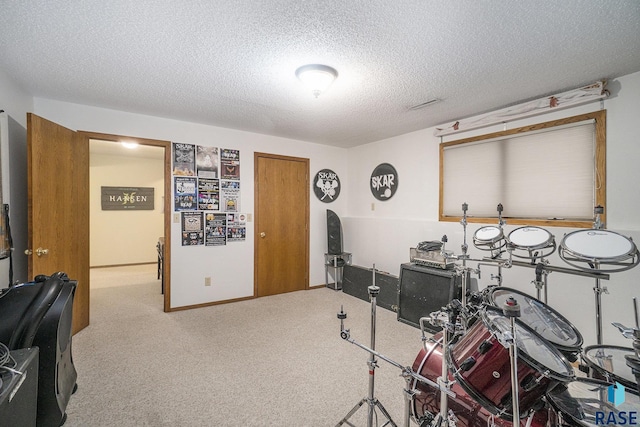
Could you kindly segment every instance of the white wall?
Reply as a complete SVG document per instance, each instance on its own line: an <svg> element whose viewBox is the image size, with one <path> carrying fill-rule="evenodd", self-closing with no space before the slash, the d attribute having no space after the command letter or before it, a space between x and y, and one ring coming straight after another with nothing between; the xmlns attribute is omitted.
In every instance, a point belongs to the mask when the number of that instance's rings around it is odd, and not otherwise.
<svg viewBox="0 0 640 427"><path fill-rule="evenodd" d="M317 144L198 124L166 119L44 99L36 97L34 104L36 114L71 129L213 146L240 150L241 162L241 211L247 213L254 214L254 151L310 158L310 183L317 171L326 168L334 170L343 181L347 174L346 150ZM180 223L171 223L171 307L178 307L253 296L254 231L253 222L248 224L246 241L215 247L196 246L181 247ZM310 206L310 286L324 284L323 254L327 251L326 232L326 208L332 209L340 215L345 215L348 192L343 190L338 200L330 204L324 204L311 195ZM212 286L204 287L204 277L212 277Z"/></svg>
<svg viewBox="0 0 640 427"><path fill-rule="evenodd" d="M409 248L424 240L440 240L445 233L450 241L446 247L459 255L463 241L463 226L458 223L438 223L439 173L439 138L433 136L434 127L423 130L350 149L348 156L349 174L345 186L349 193L348 216L343 221L345 236L345 250L352 252L354 264L368 266L375 263L376 267L395 275L399 274L400 264L409 261ZM640 180L640 146L638 142L637 119L640 115L640 72L609 82L612 94L604 103L607 114L607 228L640 241L640 191L636 188ZM583 335L586 344L595 344L595 297L593 291L594 279L554 272L549 275L549 304L570 320ZM612 273L609 281L602 281L602 285L608 287L609 293L602 296L603 325L604 344L631 345L610 324L617 321L631 327L635 324L631 298L639 296L640 267L624 272ZM386 161L395 166L399 176L398 191L390 201L378 202L369 191L369 178L376 165ZM503 271L503 285L535 295L534 270L524 267L514 267ZM600 109L600 102L508 124L508 129ZM473 233L484 224L470 224L467 228L467 241L471 257L480 258L486 255L475 248L472 243ZM504 129L502 125L447 137L446 141ZM550 226L549 230L560 245L564 234L574 230ZM479 287L484 288L490 283L490 274L498 271L484 268ZM570 267L559 258L557 251L549 259L552 266ZM507 225L505 234L516 227ZM473 212L473 206L469 206L469 214ZM537 191L554 191L550 188Z"/></svg>
<svg viewBox="0 0 640 427"><path fill-rule="evenodd" d="M156 159L92 153L90 157L90 267L151 262L157 262L156 242L164 232L164 213L163 209L164 191L164 158ZM101 210L101 186L154 187L154 210ZM162 147L156 149L163 152Z"/></svg>
<svg viewBox="0 0 640 427"><path fill-rule="evenodd" d="M430 128L347 150L239 131L36 98L33 102L34 113L73 129L118 134L240 149L242 158L242 211L253 214L253 153L257 151L310 158L312 177L319 169L330 168L339 174L343 187L340 198L329 206L311 197L311 221L310 284L321 284L325 280L322 261L326 246L325 209L329 208L341 215L345 236L345 250L352 252L355 264L367 266L376 263L377 268L399 275L399 264L409 261L409 248L421 240L439 240L444 233L449 237L448 248L459 253L463 238L461 224L438 222L438 140ZM607 112L607 198L606 209L609 229L640 240L640 194L635 187L640 180L640 171L637 166L640 150L637 138L637 119L640 115L640 72L608 82L613 96L603 102ZM246 242L222 247L180 247L179 224L172 224L172 307L210 302L249 296L253 294L253 255L254 229L250 223ZM595 343L593 279L557 273L549 275L549 303L567 317L583 333L586 345ZM607 344L630 345L610 325L614 320L630 326L634 323L631 299L639 294L636 288L640 278L640 267L625 272L612 274L610 281L602 281L611 294L602 296L605 340ZM370 193L368 183L372 169L381 162L393 163L399 174L399 188L394 198L386 202L378 202ZM504 272L504 285L533 293L533 272L529 268L514 268ZM509 124L509 128L599 109L598 103ZM30 110L28 97L24 96L0 75L0 95L9 92L21 114ZM466 231L472 257L482 256L471 244L471 237L480 224L471 224ZM502 129L501 126L449 137L449 140ZM564 234L574 230L550 227L558 245ZM491 271L483 269L480 287L488 285ZM549 258L552 265L566 266L556 253ZM203 287L204 276L213 277L213 287ZM507 233L515 227L507 225Z"/></svg>
<svg viewBox="0 0 640 427"><path fill-rule="evenodd" d="M21 169L12 168L12 157L23 159L26 152L26 113L33 110L33 98L13 81L12 82L0 68L0 110L6 111L0 115L0 153L2 169L2 203L10 203L10 215L15 249L14 256L14 280L26 281L26 256L24 252L27 242L26 225L27 221L26 200L26 194L22 194L26 186L26 182L22 182L22 175L26 175L26 162ZM8 286L9 268L9 259L0 260L0 288ZM10 184L11 176L20 178L21 182L16 182L15 186Z"/></svg>

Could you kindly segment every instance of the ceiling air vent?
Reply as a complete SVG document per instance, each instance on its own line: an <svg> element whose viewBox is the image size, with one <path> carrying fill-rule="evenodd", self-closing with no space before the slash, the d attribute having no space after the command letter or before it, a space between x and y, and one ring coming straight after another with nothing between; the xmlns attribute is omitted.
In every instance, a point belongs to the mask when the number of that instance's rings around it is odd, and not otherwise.
<svg viewBox="0 0 640 427"><path fill-rule="evenodd" d="M431 106L442 101L438 98L434 98L423 103L415 105L411 107L409 107L409 110L417 110Z"/></svg>

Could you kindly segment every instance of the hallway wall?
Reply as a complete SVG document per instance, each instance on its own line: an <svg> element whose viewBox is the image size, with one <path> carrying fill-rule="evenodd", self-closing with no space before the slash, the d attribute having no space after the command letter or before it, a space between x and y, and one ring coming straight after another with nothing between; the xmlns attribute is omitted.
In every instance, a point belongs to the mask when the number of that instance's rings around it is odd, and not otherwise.
<svg viewBox="0 0 640 427"><path fill-rule="evenodd" d="M141 263L157 261L156 243L163 234L164 162L162 158L157 159L134 157L123 155L111 155L91 152L90 158L90 267ZM101 186L154 187L154 210L101 210ZM163 152L162 148L156 149Z"/></svg>

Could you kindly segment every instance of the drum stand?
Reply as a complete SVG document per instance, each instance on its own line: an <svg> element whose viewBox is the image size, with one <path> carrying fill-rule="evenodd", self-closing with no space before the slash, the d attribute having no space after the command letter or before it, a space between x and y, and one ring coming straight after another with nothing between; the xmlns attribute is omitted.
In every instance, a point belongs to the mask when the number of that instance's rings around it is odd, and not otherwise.
<svg viewBox="0 0 640 427"><path fill-rule="evenodd" d="M497 206L498 218L498 225L501 230L505 224L506 226L506 221L502 218L503 206L500 202ZM497 287L502 286L502 265L503 264L499 263L497 269L498 267L498 274L496 275L491 274L491 278L493 281L494 277L497 281ZM503 251L499 251L495 257L492 250L492 258L499 257ZM510 262L508 265L510 266Z"/></svg>
<svg viewBox="0 0 640 427"><path fill-rule="evenodd" d="M376 406L383 414L387 420L382 427L389 425L395 427L397 427L384 407L374 396L374 386L375 368L378 367L376 357L377 357L401 369L402 375L406 382L405 395L405 420L404 427L410 427L411 404L415 391L410 385L412 379L415 379L437 389L443 390L438 384L419 374L412 371L411 367L404 366L375 351L376 298L380 288L375 285L375 264L373 270L373 284L368 289L371 301L371 348L365 346L357 342L350 337L350 330L344 328L344 320L348 317L342 307L337 316L340 321L340 334L341 338L365 350L371 354L368 362L369 368L369 384L368 395L355 405L349 412L335 427L338 427L344 424L354 427L352 423L348 421L357 411L361 407L367 402L368 408L368 422L367 427L373 427L373 417ZM444 390L445 395L455 398L456 394L448 389ZM422 423L420 427L428 427L431 425Z"/></svg>
<svg viewBox="0 0 640 427"><path fill-rule="evenodd" d="M449 374L450 366L448 353L451 342L455 336L458 316L463 308L462 304L458 300L454 300L442 310L447 313L448 321L440 322L443 329L442 340L442 366L441 375L438 379L441 394L440 399L440 411L435 419L427 425L437 427L455 427L455 416L449 414L448 401L448 393L452 383L449 379ZM437 320L434 325L439 326Z"/></svg>
<svg viewBox="0 0 640 427"><path fill-rule="evenodd" d="M468 248L467 241L467 235L466 231L467 225L467 216L468 204L463 202L462 207L463 213L463 217L461 221L460 221L463 227L463 243L461 247L462 253L459 257L462 261L462 287L461 292L462 302L462 306L466 308L467 292L468 285L467 283L468 275L466 269L466 262L469 257L467 253Z"/></svg>
<svg viewBox="0 0 640 427"><path fill-rule="evenodd" d="M602 318L601 297L602 293L608 294L608 291L606 287L601 287L600 278L596 277L595 281L595 285L593 289L595 296L596 324L596 336L598 345L603 345L602 332ZM601 216L604 212L604 208L598 205L594 209L595 219L593 228L597 230L604 228L604 224L601 220ZM598 262L594 262L593 269L597 271L600 266Z"/></svg>
<svg viewBox="0 0 640 427"><path fill-rule="evenodd" d="M520 426L519 400L518 393L519 386L517 368L517 360L518 356L516 334L516 326L515 322L517 317L520 317L520 307L517 302L513 297L509 297L505 302L503 309L503 314L510 319L510 335L506 340L508 345L510 358L511 380L512 401L513 423L514 426Z"/></svg>
<svg viewBox="0 0 640 427"><path fill-rule="evenodd" d="M549 272L544 267L549 263L542 257L536 265L535 272L536 279L532 282L536 288L536 298L541 301L547 304L548 290L547 286L548 282L548 276ZM541 298L541 292L544 288L544 299Z"/></svg>
<svg viewBox="0 0 640 427"><path fill-rule="evenodd" d="M343 425L345 423L353 427L353 425L348 420L363 404L367 403L368 407L367 424L368 427L373 427L373 420L376 406L386 418L387 420L383 426L389 425L397 427L384 407L379 400L374 397L375 371L377 364L375 349L375 337L377 296L380 290L375 284L375 275L376 271L374 263L373 268L373 279L372 286L368 286L368 292L370 296L371 304L371 338L370 357L368 362L369 368L369 379L368 396L364 398L354 406L350 412L338 423L336 427ZM349 340L349 331L344 329L343 320L347 317L342 310L337 316L341 321L341 338Z"/></svg>
<svg viewBox="0 0 640 427"><path fill-rule="evenodd" d="M602 332L603 328L602 323L602 310L601 297L602 293L609 294L608 289L605 287L603 288L600 283L600 278L596 277L595 281L595 285L593 289L595 296L596 323L596 336L598 346L603 344ZM594 270L599 270L599 263L595 262L594 265Z"/></svg>
<svg viewBox="0 0 640 427"><path fill-rule="evenodd" d="M636 390L640 393L640 321L638 311L637 298L633 297L633 304L635 319L635 329L628 328L621 324L615 322L611 324L617 328L622 334L624 338L633 339L633 343L632 346L635 354L630 355L625 355L625 360L626 364L631 370L636 380Z"/></svg>
<svg viewBox="0 0 640 427"><path fill-rule="evenodd" d="M397 427L389 414L380 401L374 397L375 374L378 363L374 352L376 345L376 297L381 289L375 285L375 279L374 284L368 287L369 292L369 296L371 300L371 350L368 363L369 367L369 394L354 406L349 412L335 427L345 424L354 427L348 420L361 407L366 403L368 408L367 417L367 427L373 427L373 415L377 406L388 421L382 425L384 426L389 425ZM349 336L349 332L342 325L342 321L347 317L341 309L338 315L341 325L341 330L340 334L343 338L348 340ZM375 277L375 265L372 271Z"/></svg>

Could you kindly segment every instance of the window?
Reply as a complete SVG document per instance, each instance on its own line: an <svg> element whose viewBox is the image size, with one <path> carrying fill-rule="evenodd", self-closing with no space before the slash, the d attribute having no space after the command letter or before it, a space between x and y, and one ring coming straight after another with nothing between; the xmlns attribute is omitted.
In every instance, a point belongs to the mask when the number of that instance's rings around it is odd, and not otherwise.
<svg viewBox="0 0 640 427"><path fill-rule="evenodd" d="M467 203L469 207L467 214L469 222L494 222L498 215L496 206L501 203L504 208L502 215L510 224L543 225L591 228L594 216L593 211L596 205L605 205L606 110L596 112L485 135L440 144L440 221L459 221L462 214L462 204Z"/></svg>

